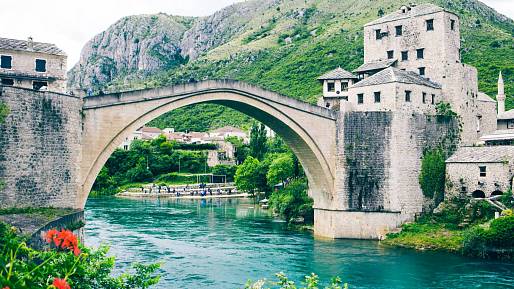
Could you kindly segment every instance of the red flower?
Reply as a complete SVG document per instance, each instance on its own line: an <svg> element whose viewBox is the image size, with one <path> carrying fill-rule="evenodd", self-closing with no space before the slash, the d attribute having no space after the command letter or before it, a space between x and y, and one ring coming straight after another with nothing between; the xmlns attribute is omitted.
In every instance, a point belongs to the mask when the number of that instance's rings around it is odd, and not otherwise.
<svg viewBox="0 0 514 289"><path fill-rule="evenodd" d="M47 243L54 243L55 247L72 251L77 257L81 252L78 246L78 241L76 236L69 230L64 230L58 231L54 229L48 231L45 235L45 239Z"/></svg>
<svg viewBox="0 0 514 289"><path fill-rule="evenodd" d="M1 289L11 289L7 286L3 288Z"/></svg>
<svg viewBox="0 0 514 289"><path fill-rule="evenodd" d="M71 289L69 285L65 279L55 278L54 279L52 285L57 289Z"/></svg>
<svg viewBox="0 0 514 289"><path fill-rule="evenodd" d="M45 239L47 243L51 243L54 239L58 232L58 231L54 229L50 229L52 230L47 231L45 235Z"/></svg>

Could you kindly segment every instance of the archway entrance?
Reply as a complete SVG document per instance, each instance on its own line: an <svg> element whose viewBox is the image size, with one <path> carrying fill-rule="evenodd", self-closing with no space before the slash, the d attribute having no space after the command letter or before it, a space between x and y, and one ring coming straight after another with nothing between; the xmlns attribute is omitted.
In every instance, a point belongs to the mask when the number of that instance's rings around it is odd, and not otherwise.
<svg viewBox="0 0 514 289"><path fill-rule="evenodd" d="M473 192L472 195L473 198L484 198L486 197L484 192L480 190L477 190Z"/></svg>

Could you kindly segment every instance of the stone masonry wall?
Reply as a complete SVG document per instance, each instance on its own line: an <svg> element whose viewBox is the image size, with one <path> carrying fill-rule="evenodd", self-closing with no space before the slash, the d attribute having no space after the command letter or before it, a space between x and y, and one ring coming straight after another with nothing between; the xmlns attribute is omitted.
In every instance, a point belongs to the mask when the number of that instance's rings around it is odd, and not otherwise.
<svg viewBox="0 0 514 289"><path fill-rule="evenodd" d="M0 101L6 103L10 110L4 124L0 124L0 181L4 184L0 192L0 207L75 207L76 195L79 190L79 168L81 145L81 117L82 99L62 94L47 92L40 92L28 89L5 87L0 87Z"/></svg>
<svg viewBox="0 0 514 289"><path fill-rule="evenodd" d="M447 150L454 150L459 141L459 128L457 120L447 117L428 116L414 113L374 112L342 112L341 116L343 120L338 123L338 172L336 186L337 201L341 203L336 209L354 211L395 212L413 215L422 211L424 202L423 195L418 181L421 165L421 161L424 151L441 145Z"/></svg>

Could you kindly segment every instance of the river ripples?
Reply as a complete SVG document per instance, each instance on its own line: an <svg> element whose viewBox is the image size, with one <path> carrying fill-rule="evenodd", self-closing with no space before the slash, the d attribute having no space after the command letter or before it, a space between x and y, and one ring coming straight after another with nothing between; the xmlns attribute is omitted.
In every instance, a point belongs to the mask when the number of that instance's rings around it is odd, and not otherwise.
<svg viewBox="0 0 514 289"><path fill-rule="evenodd" d="M162 262L162 279L157 288L241 288L248 279L272 278L274 273L282 271L295 280L300 280L304 274L314 272L324 280L337 275L354 288L514 288L514 264L510 263L472 259L450 254L430 252L417 252L407 249L387 248L374 241L344 240L316 240L310 234L287 231L284 223L274 219L249 200L242 199L234 200L221 199L201 200L130 200L114 199L89 199L86 208L86 244L94 246L104 243L111 246L110 254L116 256L118 269L128 269L133 262L153 263Z"/></svg>

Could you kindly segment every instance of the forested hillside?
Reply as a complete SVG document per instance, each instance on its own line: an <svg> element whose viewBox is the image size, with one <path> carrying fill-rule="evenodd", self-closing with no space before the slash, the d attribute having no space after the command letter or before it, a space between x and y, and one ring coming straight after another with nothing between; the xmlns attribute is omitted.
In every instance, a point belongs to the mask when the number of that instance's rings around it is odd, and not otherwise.
<svg viewBox="0 0 514 289"><path fill-rule="evenodd" d="M508 107L514 108L514 22L478 1L474 0L425 0L411 1L389 0L274 0L263 1L251 1L235 4L207 17L193 18L170 16L164 14L135 16L124 18L87 44L79 63L70 73L70 85L101 88L110 91L163 86L182 82L226 78L242 80L273 90L288 96L314 103L321 92L321 87L315 77L338 66L351 70L363 63L363 40L362 25L397 9L408 2L424 3L429 2L442 6L460 15L462 32L463 61L478 68L480 89L494 98L496 94L496 82L499 70L502 70L505 78ZM247 126L249 119L245 116L227 108L213 105L199 105L173 111L153 121L158 127L174 127L179 130L204 130L225 125ZM140 51L138 43L151 43L145 53L133 53ZM151 63L149 70L145 65L134 65L134 63ZM169 25L166 40L161 36ZM124 49L119 50L120 42L126 44ZM132 30L137 30L137 36L130 36ZM143 24L133 25L133 20ZM94 59L103 59L100 63Z"/></svg>

